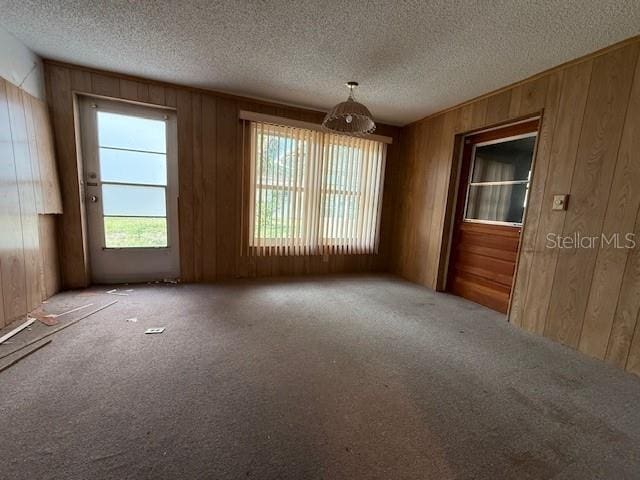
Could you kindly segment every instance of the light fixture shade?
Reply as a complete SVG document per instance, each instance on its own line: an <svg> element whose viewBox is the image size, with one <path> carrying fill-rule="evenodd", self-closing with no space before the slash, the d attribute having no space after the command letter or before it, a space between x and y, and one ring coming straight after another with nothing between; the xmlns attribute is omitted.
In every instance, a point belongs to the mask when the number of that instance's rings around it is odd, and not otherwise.
<svg viewBox="0 0 640 480"><path fill-rule="evenodd" d="M343 133L354 135L363 135L373 133L377 127L372 119L372 115L366 106L354 100L353 95L353 89L359 84L350 81L347 85L351 91L348 99L344 102L339 103L328 112L323 121L322 126L328 130Z"/></svg>

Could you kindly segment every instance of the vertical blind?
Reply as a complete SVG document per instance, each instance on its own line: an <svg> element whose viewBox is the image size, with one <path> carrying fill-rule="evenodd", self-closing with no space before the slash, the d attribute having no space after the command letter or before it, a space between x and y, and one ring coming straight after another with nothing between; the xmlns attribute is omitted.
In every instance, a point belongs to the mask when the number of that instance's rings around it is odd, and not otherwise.
<svg viewBox="0 0 640 480"><path fill-rule="evenodd" d="M248 247L250 255L296 255L377 253L386 153L386 144L375 140L334 134L308 129L251 121L250 126L250 146L244 150L250 155L249 182Z"/></svg>

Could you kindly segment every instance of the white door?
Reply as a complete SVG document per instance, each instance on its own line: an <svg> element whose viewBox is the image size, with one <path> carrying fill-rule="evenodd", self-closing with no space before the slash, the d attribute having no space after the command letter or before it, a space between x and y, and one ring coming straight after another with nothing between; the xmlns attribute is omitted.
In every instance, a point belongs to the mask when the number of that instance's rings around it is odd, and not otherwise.
<svg viewBox="0 0 640 480"><path fill-rule="evenodd" d="M178 180L176 119L173 111L89 97L80 97L80 118L82 137L83 174L91 274L93 283L110 283L151 281L179 277L178 212Z"/></svg>

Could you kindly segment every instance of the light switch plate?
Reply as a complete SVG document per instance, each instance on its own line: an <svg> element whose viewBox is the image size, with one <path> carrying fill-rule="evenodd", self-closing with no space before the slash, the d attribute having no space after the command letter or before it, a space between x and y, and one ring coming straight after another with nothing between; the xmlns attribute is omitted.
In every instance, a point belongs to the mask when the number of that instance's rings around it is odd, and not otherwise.
<svg viewBox="0 0 640 480"><path fill-rule="evenodd" d="M552 210L567 210L567 207L569 195L565 194L561 194L559 195L554 195L553 197L553 201Z"/></svg>

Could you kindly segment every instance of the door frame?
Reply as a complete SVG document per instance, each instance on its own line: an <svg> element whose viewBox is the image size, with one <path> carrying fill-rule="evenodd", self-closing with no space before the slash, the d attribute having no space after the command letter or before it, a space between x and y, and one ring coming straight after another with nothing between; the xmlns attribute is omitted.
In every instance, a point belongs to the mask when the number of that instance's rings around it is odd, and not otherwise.
<svg viewBox="0 0 640 480"><path fill-rule="evenodd" d="M175 109L152 104L124 100L122 99L82 93L75 93L74 103L77 131L78 165L81 201L81 214L83 218L83 231L85 238L85 249L90 283L131 283L148 281L152 279L148 274L125 274L114 277L96 279L92 266L92 256L94 248L92 244L92 236L100 235L104 243L104 225L97 231L92 231L88 208L89 182L86 169L87 156L98 150L97 139L97 126L93 118L90 128L84 127L85 121L84 117L91 108L92 103L106 104L109 112L154 119L161 119L166 122L167 162L166 206L167 218L167 247L136 247L120 249L125 255L131 256L164 250L169 251L172 263L170 271L158 271L156 280L162 280L162 277L179 278L181 273L180 254L179 197L179 171L177 121L177 113ZM103 244L99 248L106 249ZM102 201L99 206L102 210ZM93 160L99 165L98 160Z"/></svg>
<svg viewBox="0 0 640 480"><path fill-rule="evenodd" d="M459 206L460 186L462 175L464 148L464 140L468 137L516 126L534 121L538 121L536 140L531 167L531 175L529 185L529 193L521 227L520 238L507 313L507 319L509 321L514 288L516 284L522 249L522 239L527 223L532 187L535 180L535 172L543 122L543 112L538 112L532 115L509 121L460 133L455 135L452 159L452 165L445 211L443 241L440 253L439 269L437 273L436 286L437 291L447 291L454 236Z"/></svg>

